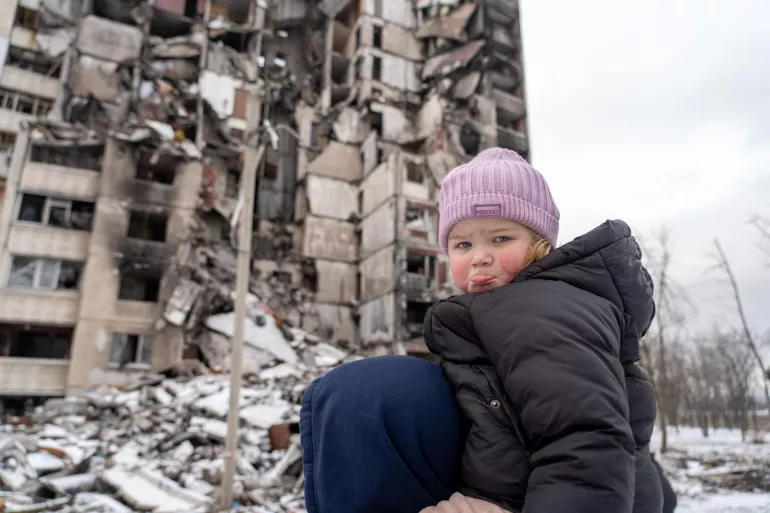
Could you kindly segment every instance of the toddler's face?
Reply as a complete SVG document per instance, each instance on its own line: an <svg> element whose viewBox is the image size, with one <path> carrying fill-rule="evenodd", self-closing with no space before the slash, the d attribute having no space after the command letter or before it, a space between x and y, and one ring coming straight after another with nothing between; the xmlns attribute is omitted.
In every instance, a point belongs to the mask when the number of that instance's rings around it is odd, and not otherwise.
<svg viewBox="0 0 770 513"><path fill-rule="evenodd" d="M482 292L508 284L522 268L529 249L533 241L533 234L527 227L510 220L497 218L465 219L455 225L449 233L448 253L452 275L459 288L464 292Z"/></svg>

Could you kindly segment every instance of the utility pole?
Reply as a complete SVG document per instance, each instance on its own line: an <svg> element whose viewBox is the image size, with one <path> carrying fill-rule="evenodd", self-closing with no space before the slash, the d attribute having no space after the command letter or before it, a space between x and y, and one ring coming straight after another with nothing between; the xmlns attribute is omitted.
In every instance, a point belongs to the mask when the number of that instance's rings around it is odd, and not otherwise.
<svg viewBox="0 0 770 513"><path fill-rule="evenodd" d="M247 125L244 138L243 151L243 164L240 185L243 196L238 244L235 309L235 322L231 356L231 378L224 471L222 485L222 511L229 511L233 501L233 488L237 455L237 441L238 435L242 373L242 362L246 298L250 277L250 272L253 230L253 217L257 171L262 161L266 146L261 142L262 90L258 87L256 91L252 89L247 107ZM260 26L257 37L255 63L262 52L263 26ZM256 20L264 20L266 1L257 1ZM257 85L260 81L259 65L257 66Z"/></svg>

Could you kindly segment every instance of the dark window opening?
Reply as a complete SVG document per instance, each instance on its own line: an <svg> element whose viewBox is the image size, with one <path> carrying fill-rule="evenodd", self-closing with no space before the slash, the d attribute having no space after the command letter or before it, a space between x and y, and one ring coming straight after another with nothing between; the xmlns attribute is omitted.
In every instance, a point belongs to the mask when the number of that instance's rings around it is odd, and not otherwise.
<svg viewBox="0 0 770 513"><path fill-rule="evenodd" d="M276 278L280 283L287 284L292 284L292 276L290 272L286 271L278 270L272 272L273 278Z"/></svg>
<svg viewBox="0 0 770 513"><path fill-rule="evenodd" d="M278 169L276 165L265 162L264 167L263 174L263 178L269 180L276 180L278 176Z"/></svg>
<svg viewBox="0 0 770 513"><path fill-rule="evenodd" d="M380 26L373 26L373 39L372 43L374 47L378 48L382 48L382 44L383 28Z"/></svg>
<svg viewBox="0 0 770 513"><path fill-rule="evenodd" d="M383 131L383 114L380 112L371 112L371 128L377 133L379 137L382 137ZM381 156L381 152L382 150L378 148L378 157ZM380 158L378 158L378 162L382 162Z"/></svg>
<svg viewBox="0 0 770 513"><path fill-rule="evenodd" d="M381 76L382 61L381 57L373 56L372 63L372 80L380 80Z"/></svg>
<svg viewBox="0 0 770 513"><path fill-rule="evenodd" d="M10 288L25 288L51 290L78 290L84 263L66 260L60 260L14 255L11 261L11 267L7 284Z"/></svg>
<svg viewBox="0 0 770 513"><path fill-rule="evenodd" d="M136 172L136 178L140 180L144 180L169 185L173 184L175 177L175 171L167 168L150 168L142 166L138 166Z"/></svg>
<svg viewBox="0 0 770 513"><path fill-rule="evenodd" d="M318 277L314 262L307 260L302 262L302 287L311 292L317 292L318 288Z"/></svg>
<svg viewBox="0 0 770 513"><path fill-rule="evenodd" d="M405 165L407 173L407 181L422 184L424 179L424 176L420 164L406 160Z"/></svg>
<svg viewBox="0 0 770 513"><path fill-rule="evenodd" d="M0 357L59 359L64 360L69 358L73 329L69 327L8 324L0 324Z"/></svg>
<svg viewBox="0 0 770 513"><path fill-rule="evenodd" d="M121 274L118 299L149 302L157 302L159 295L161 279L161 274L134 272L128 271Z"/></svg>
<svg viewBox="0 0 770 513"><path fill-rule="evenodd" d="M384 151L383 149L378 147L377 150L376 161L377 159L377 164L383 163L385 159L384 155Z"/></svg>
<svg viewBox="0 0 770 513"><path fill-rule="evenodd" d="M417 253L407 252L407 272L417 274L425 274L426 259L425 255Z"/></svg>
<svg viewBox="0 0 770 513"><path fill-rule="evenodd" d="M16 135L12 133L0 131L0 152L4 152L11 153L15 145Z"/></svg>
<svg viewBox="0 0 770 513"><path fill-rule="evenodd" d="M227 169L226 175L225 196L229 198L237 198L239 190L240 170Z"/></svg>
<svg viewBox="0 0 770 513"><path fill-rule="evenodd" d="M218 37L211 38L211 42L220 42L240 53L245 53L249 51L249 32L244 32L228 31ZM259 63L260 67L264 66L265 57L260 55L258 64Z"/></svg>
<svg viewBox="0 0 770 513"><path fill-rule="evenodd" d="M104 149L104 145L74 146L65 146L33 145L30 152L30 161L35 162L57 165L65 167L81 168L96 171L100 171Z"/></svg>
<svg viewBox="0 0 770 513"><path fill-rule="evenodd" d="M192 33L194 25L193 20L186 18L179 13L172 12L156 7L155 6L150 24L150 34L154 36L159 36L166 39L188 35Z"/></svg>
<svg viewBox="0 0 770 513"><path fill-rule="evenodd" d="M186 0L184 8L184 16L188 18L195 19L202 19L202 13L198 9L199 0Z"/></svg>
<svg viewBox="0 0 770 513"><path fill-rule="evenodd" d="M355 32L355 38L354 47L357 48L361 45L361 26L358 26Z"/></svg>
<svg viewBox="0 0 770 513"><path fill-rule="evenodd" d="M407 301L406 313L407 321L407 332L410 337L421 337L424 319L431 304L430 302Z"/></svg>
<svg viewBox="0 0 770 513"><path fill-rule="evenodd" d="M130 214L129 224L127 236L131 238L160 242L166 241L166 235L168 220L168 215L163 213L153 213L142 211L132 210Z"/></svg>
<svg viewBox="0 0 770 513"><path fill-rule="evenodd" d="M29 30L35 31L37 27L36 20L37 22L37 11L23 7L24 6L19 5L16 10L16 14L14 22L14 26L22 27Z"/></svg>
<svg viewBox="0 0 770 513"><path fill-rule="evenodd" d="M151 335L146 335L122 333L113 333L110 351L110 365L122 367L128 365L150 365L152 357L152 352L154 340Z"/></svg>
<svg viewBox="0 0 770 513"><path fill-rule="evenodd" d="M47 198L44 196L26 193L22 195L18 218L19 221L42 223L44 211Z"/></svg>

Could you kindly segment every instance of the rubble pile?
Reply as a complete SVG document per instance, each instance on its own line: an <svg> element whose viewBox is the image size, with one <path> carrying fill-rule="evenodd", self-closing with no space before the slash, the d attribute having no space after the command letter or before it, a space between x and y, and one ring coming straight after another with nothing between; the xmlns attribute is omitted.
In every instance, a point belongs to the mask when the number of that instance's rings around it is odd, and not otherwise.
<svg viewBox="0 0 770 513"><path fill-rule="evenodd" d="M230 378L187 363L168 373L134 375L133 381L119 386L102 386L89 390L83 397L50 400L28 417L12 419L0 428L0 512L67 512L120 513L132 511L175 512L216 512L222 479ZM357 358L298 329L278 325L272 316L262 314L262 320L251 316L246 332L246 347L252 349L250 364L260 371L245 373L241 401L236 468L235 495L240 511L271 513L304 511L298 420L301 396L311 380L339 363ZM205 322L215 332L227 332L233 324L229 314L210 316Z"/></svg>

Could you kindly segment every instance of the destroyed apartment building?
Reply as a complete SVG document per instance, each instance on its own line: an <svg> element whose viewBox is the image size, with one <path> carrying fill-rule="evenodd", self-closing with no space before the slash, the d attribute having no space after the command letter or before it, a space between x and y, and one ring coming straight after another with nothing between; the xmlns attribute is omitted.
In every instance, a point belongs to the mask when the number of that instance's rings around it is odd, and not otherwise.
<svg viewBox="0 0 770 513"><path fill-rule="evenodd" d="M244 201L240 180L246 164L257 168L251 291L260 308L284 328L298 328L361 354L425 351L421 338L422 319L431 302L452 292L448 266L438 247L438 190L447 171L488 146L504 146L529 156L518 6L517 0L153 0L12 0L0 4L0 175L4 192L0 220L0 390L6 398L78 395L94 384L143 370L164 370L192 357L227 371L235 283L237 223Z"/></svg>

